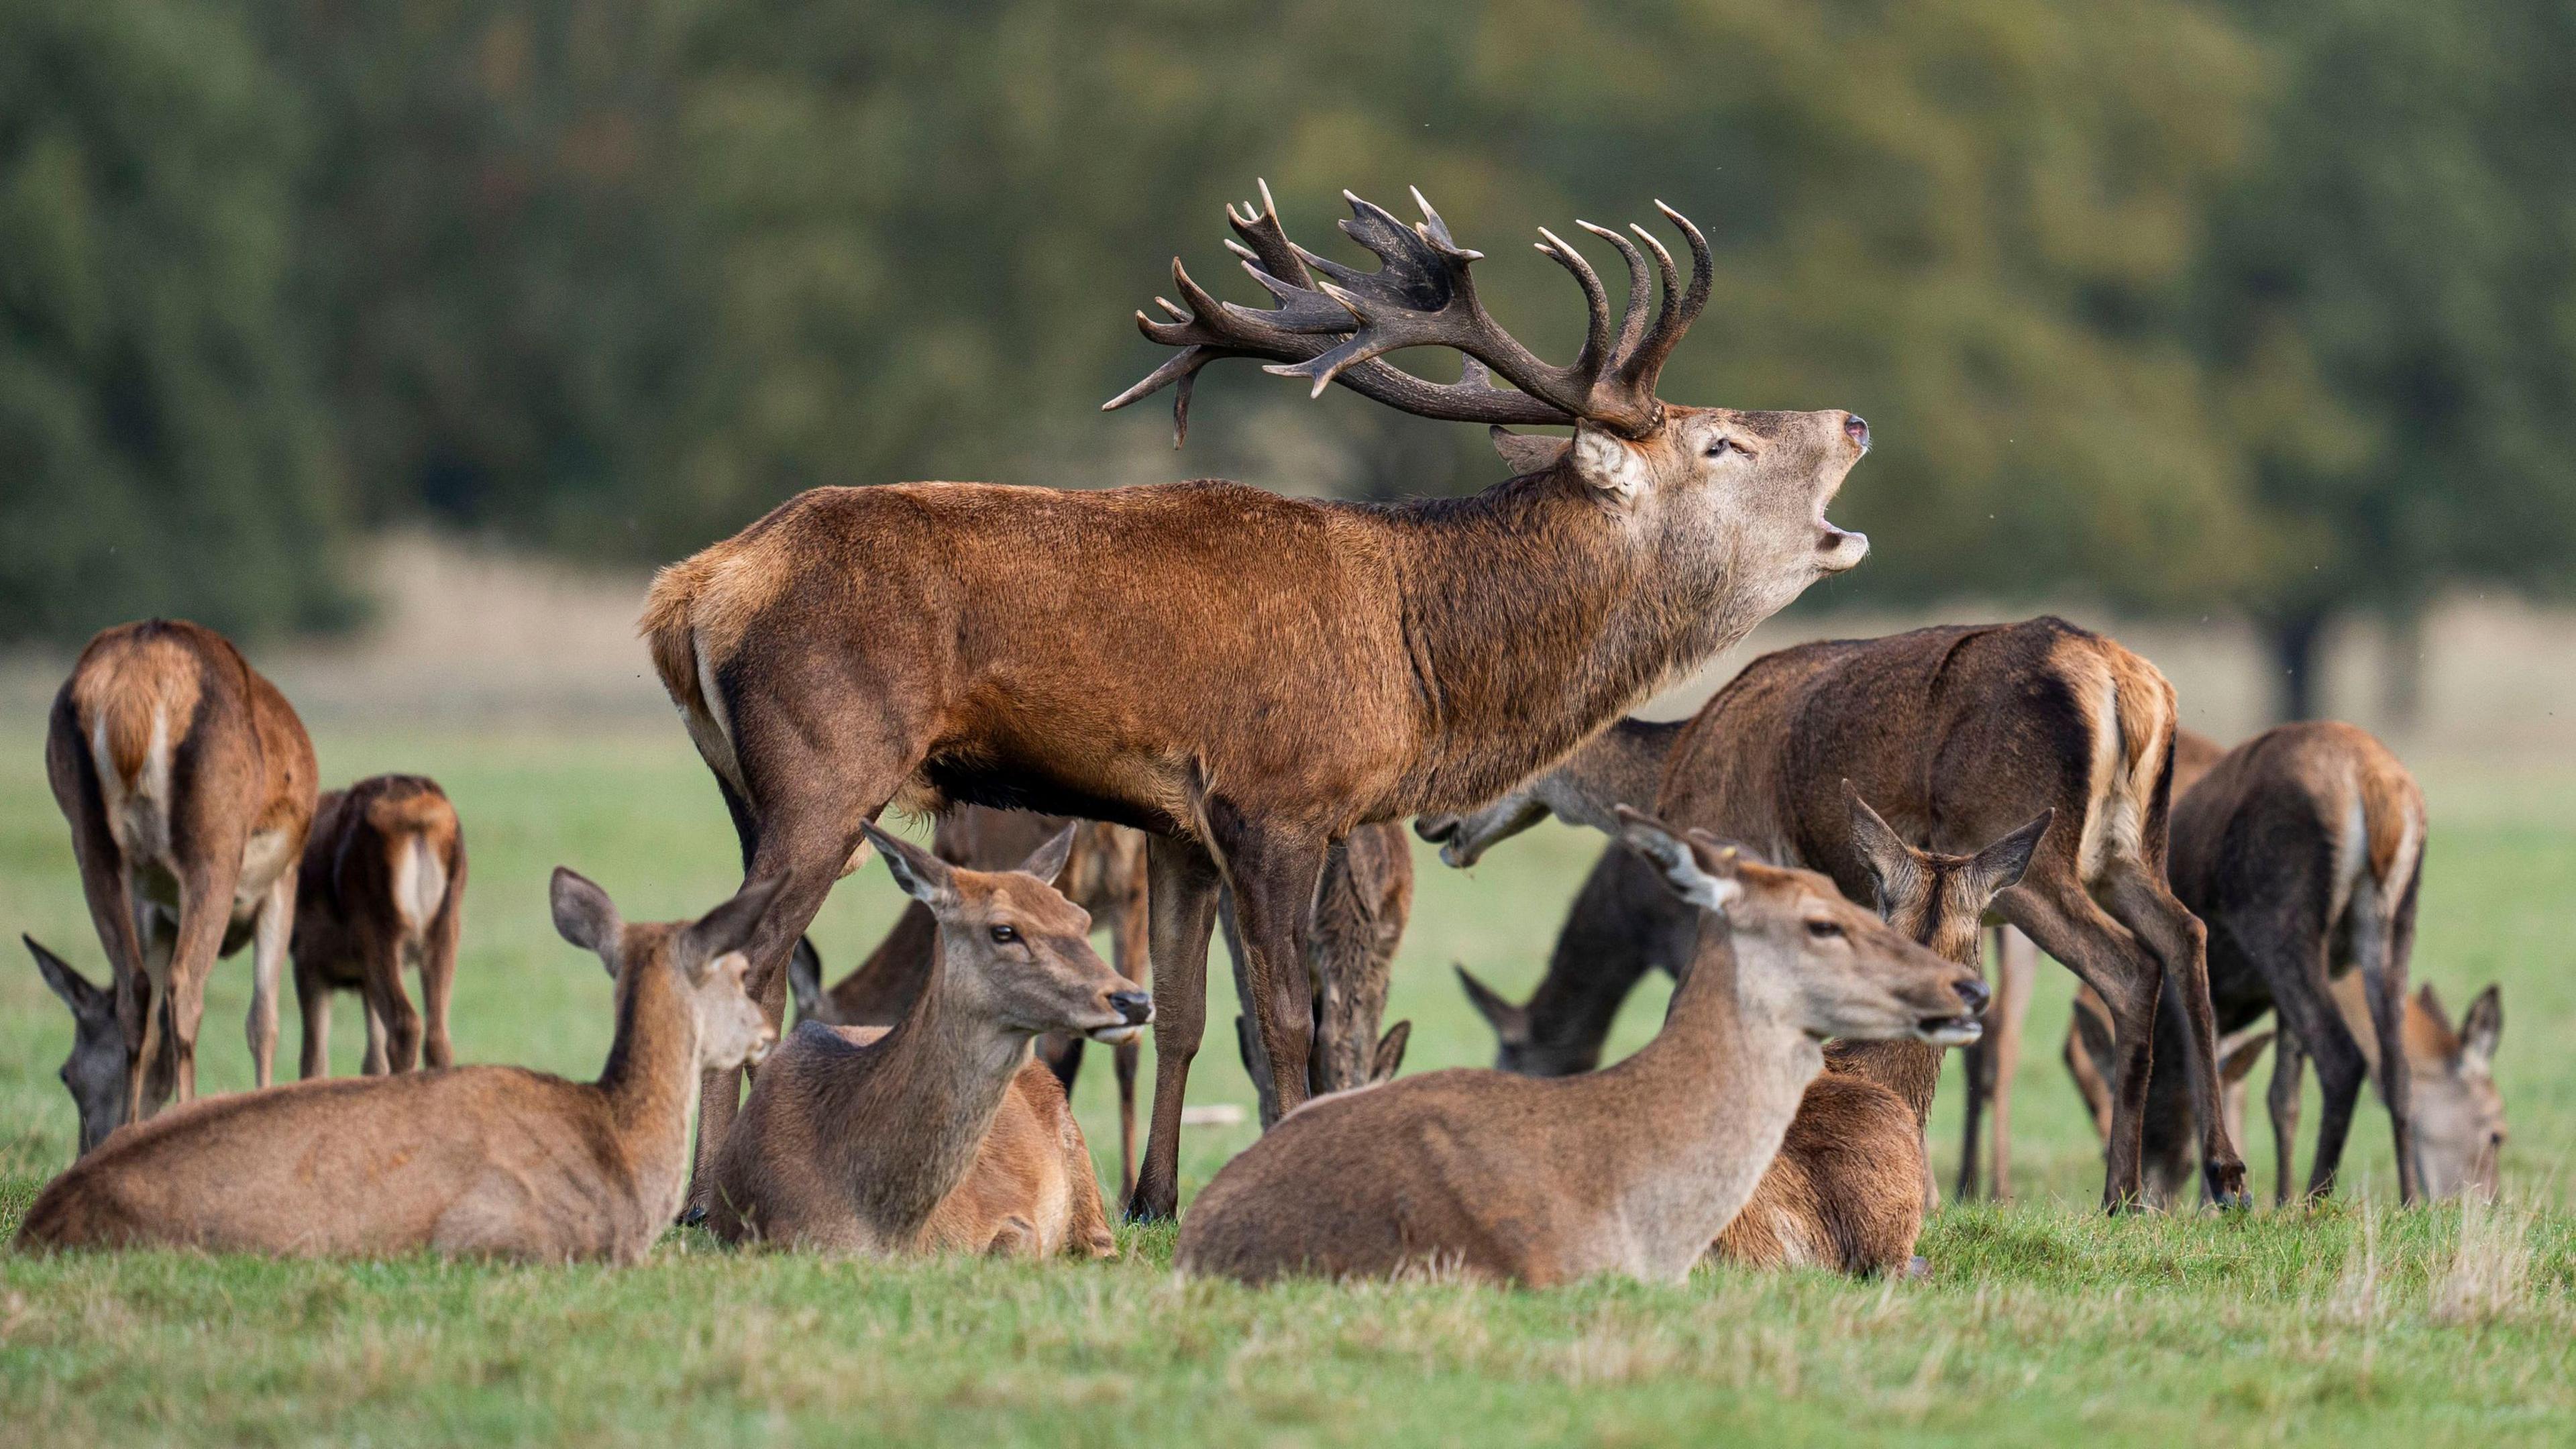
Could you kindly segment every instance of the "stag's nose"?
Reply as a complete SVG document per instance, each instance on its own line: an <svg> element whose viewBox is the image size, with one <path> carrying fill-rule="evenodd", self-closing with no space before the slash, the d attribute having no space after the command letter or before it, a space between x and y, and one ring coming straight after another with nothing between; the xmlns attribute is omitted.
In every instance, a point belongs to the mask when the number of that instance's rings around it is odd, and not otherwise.
<svg viewBox="0 0 2576 1449"><path fill-rule="evenodd" d="M1141 991L1120 991L1109 994L1108 1003L1125 1024L1144 1024L1152 1018L1152 1002L1149 993Z"/></svg>
<svg viewBox="0 0 2576 1449"><path fill-rule="evenodd" d="M1843 430L1848 438L1861 450L1866 451L1871 443L1871 433L1866 420L1858 415L1846 414L1843 424Z"/></svg>
<svg viewBox="0 0 2576 1449"><path fill-rule="evenodd" d="M1990 998L1990 990L1981 978L1969 977L1958 982L1954 989L1969 1015L1982 1015Z"/></svg>

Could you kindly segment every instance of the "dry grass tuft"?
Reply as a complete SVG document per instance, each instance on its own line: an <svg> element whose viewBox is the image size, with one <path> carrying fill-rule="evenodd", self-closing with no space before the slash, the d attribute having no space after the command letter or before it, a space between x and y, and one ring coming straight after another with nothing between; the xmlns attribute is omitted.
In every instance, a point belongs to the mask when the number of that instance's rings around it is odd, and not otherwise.
<svg viewBox="0 0 2576 1449"><path fill-rule="evenodd" d="M2448 1263L2438 1268L2432 1287L2430 1312L2437 1322L2471 1327L2518 1315L2530 1304L2533 1256L2530 1239L2534 1215L2526 1210L2506 1206L2483 1194L2471 1193L2462 1201L2459 1212L2459 1236Z"/></svg>

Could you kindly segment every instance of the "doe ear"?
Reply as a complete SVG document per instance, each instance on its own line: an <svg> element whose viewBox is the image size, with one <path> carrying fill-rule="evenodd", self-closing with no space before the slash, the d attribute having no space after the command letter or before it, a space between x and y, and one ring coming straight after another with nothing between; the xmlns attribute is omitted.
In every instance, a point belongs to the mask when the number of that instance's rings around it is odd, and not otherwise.
<svg viewBox="0 0 2576 1449"><path fill-rule="evenodd" d="M2227 1049L2222 1056L2220 1074L2222 1083L2231 1085L2246 1080L2275 1035L2275 1031L2267 1029L2251 1036Z"/></svg>
<svg viewBox="0 0 2576 1449"><path fill-rule="evenodd" d="M2491 983L2472 1002L2460 1024L2462 1069L2477 1073L2491 1073L2494 1056L2500 1037L2502 1021L2499 986Z"/></svg>
<svg viewBox="0 0 2576 1449"><path fill-rule="evenodd" d="M1636 447L1606 430L1587 423L1580 423L1567 449L1576 475L1592 487L1624 499L1634 499L1649 488L1645 462Z"/></svg>
<svg viewBox="0 0 2576 1449"><path fill-rule="evenodd" d="M1453 962L1453 967L1467 996L1480 1015L1505 1043L1516 1043L1527 1039L1528 1019L1526 1009L1514 1004L1490 988L1460 963Z"/></svg>
<svg viewBox="0 0 2576 1449"><path fill-rule="evenodd" d="M1742 896L1743 888L1737 869L1742 853L1734 846L1717 846L1703 854L1659 821L1622 804L1614 809L1621 826L1618 839L1658 869L1668 888L1685 901L1721 913Z"/></svg>
<svg viewBox="0 0 2576 1449"><path fill-rule="evenodd" d="M2022 879L2035 852L2053 823L2055 808L2049 807L2011 833L1980 850L1973 859L1981 895L1988 899L2015 885Z"/></svg>
<svg viewBox="0 0 2576 1449"><path fill-rule="evenodd" d="M2450 1019L2433 985L2428 981L2419 986L2415 999L2415 1006L2434 1023L2446 1031L2452 1030Z"/></svg>
<svg viewBox="0 0 2576 1449"><path fill-rule="evenodd" d="M1554 467L1567 453L1572 441L1564 438L1518 434L1496 424L1490 430L1490 437L1497 452L1516 475L1543 472Z"/></svg>
<svg viewBox="0 0 2576 1449"><path fill-rule="evenodd" d="M1916 851L1871 807L1850 779L1841 780L1854 845L1876 882L1882 913L1908 892L1909 886L1919 873Z"/></svg>
<svg viewBox="0 0 2576 1449"><path fill-rule="evenodd" d="M595 883L568 868L558 866L553 874L549 893L554 923L560 935L569 943L600 954L613 976L616 967L610 959L622 927L621 916L605 891Z"/></svg>
<svg viewBox="0 0 2576 1449"><path fill-rule="evenodd" d="M822 981L822 965L818 953L808 938L800 936L792 950L787 969L791 993L800 1021L820 1018L824 997Z"/></svg>
<svg viewBox="0 0 2576 1449"><path fill-rule="evenodd" d="M861 829L866 839L877 847L899 887L916 899L936 909L950 903L953 898L954 869L931 853L883 830L871 822L862 822Z"/></svg>
<svg viewBox="0 0 2576 1449"><path fill-rule="evenodd" d="M703 981L711 964L726 955L743 949L787 879L780 875L745 884L734 896L697 919L680 933L678 961L692 982Z"/></svg>
<svg viewBox="0 0 2576 1449"><path fill-rule="evenodd" d="M1368 1084L1375 1085L1391 1080L1398 1074L1409 1040L1411 1022L1407 1019L1400 1021L1384 1033L1374 1050Z"/></svg>
<svg viewBox="0 0 2576 1449"><path fill-rule="evenodd" d="M113 994L95 985L61 958L27 935L22 935L22 941L33 956L42 977L78 1020L86 1022L111 1016L114 1010Z"/></svg>
<svg viewBox="0 0 2576 1449"><path fill-rule="evenodd" d="M1055 883L1065 870L1080 826L1076 823L1069 823L1039 847L1016 869L1051 885Z"/></svg>

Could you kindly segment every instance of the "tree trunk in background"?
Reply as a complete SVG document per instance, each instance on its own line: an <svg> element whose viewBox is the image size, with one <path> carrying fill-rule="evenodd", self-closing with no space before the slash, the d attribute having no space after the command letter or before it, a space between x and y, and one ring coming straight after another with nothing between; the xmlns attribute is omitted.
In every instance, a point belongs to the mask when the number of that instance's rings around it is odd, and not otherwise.
<svg viewBox="0 0 2576 1449"><path fill-rule="evenodd" d="M2323 609L2300 611L2269 621L2268 632L2276 684L2275 709L2276 723L2303 720L2316 717L2320 691L2320 649L2329 617Z"/></svg>

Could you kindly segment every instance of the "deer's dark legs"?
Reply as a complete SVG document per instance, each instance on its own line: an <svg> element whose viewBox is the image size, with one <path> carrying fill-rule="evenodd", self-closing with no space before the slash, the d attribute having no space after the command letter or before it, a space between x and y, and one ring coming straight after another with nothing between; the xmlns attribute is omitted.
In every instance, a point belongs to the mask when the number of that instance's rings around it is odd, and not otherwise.
<svg viewBox="0 0 2576 1449"><path fill-rule="evenodd" d="M2163 974L2162 963L2121 924L2102 911L2067 872L2034 870L2033 877L1999 895L1997 905L2039 948L2062 962L2096 992L2110 1012L2116 1061L2107 1087L2112 1099L2103 1206L2116 1213L2141 1203L2143 1127L2153 1052L2154 1026Z"/></svg>
<svg viewBox="0 0 2576 1449"><path fill-rule="evenodd" d="M1177 1214L1177 1157L1188 1073L1202 1038L1206 1006L1206 959L1221 881L1214 860L1194 841L1156 836L1148 840L1148 897L1156 1009L1152 1029L1157 1052L1157 1070L1150 1128L1143 1161L1125 1208L1131 1220L1169 1219Z"/></svg>
<svg viewBox="0 0 2576 1449"><path fill-rule="evenodd" d="M2111 914L2159 959L2163 979L2177 992L2187 1017L2187 1066L2194 1107L2200 1126L2204 1185L2208 1198L2223 1207L2250 1207L2243 1162L2227 1130L2219 1071L2215 1017L2209 986L2205 926L2174 897L2164 881L2135 861L2115 857L2106 868L2105 893Z"/></svg>
<svg viewBox="0 0 2576 1449"><path fill-rule="evenodd" d="M1211 801L1211 824L1218 829L1221 866L1231 889L1244 946L1245 1007L1258 1029L1278 1114L1292 1112L1308 1098L1314 1030L1313 997L1304 951L1312 904L1327 852L1325 842L1235 820Z"/></svg>

